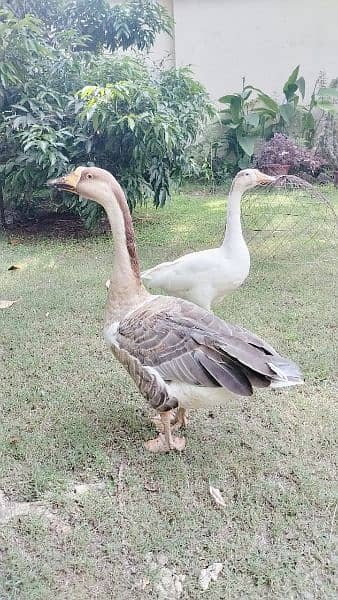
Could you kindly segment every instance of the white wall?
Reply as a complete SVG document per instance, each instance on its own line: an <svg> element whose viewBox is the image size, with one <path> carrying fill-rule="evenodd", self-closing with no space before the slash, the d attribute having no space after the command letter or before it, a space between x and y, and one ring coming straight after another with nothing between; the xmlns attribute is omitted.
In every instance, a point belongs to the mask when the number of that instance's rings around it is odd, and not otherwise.
<svg viewBox="0 0 338 600"><path fill-rule="evenodd" d="M159 0L175 18L174 40L163 34L158 39L150 55L151 60L159 61L163 58L167 67L175 64L179 66L190 64L196 75L205 86L214 100L227 93L241 90L243 77L250 84L263 89L277 98L281 98L283 84L294 67L299 64L307 86L308 97L320 71L325 71L328 80L338 76L338 0ZM114 3L122 0L109 0Z"/></svg>
<svg viewBox="0 0 338 600"><path fill-rule="evenodd" d="M246 83L260 87L269 93L280 97L282 85L293 68L299 63L307 85L307 91L311 92L312 87L320 71L324 70L329 78L338 77L338 0L174 0L175 36L175 53L177 66L191 64L198 78L204 83L214 100L226 93L241 89L242 76L246 78Z"/></svg>

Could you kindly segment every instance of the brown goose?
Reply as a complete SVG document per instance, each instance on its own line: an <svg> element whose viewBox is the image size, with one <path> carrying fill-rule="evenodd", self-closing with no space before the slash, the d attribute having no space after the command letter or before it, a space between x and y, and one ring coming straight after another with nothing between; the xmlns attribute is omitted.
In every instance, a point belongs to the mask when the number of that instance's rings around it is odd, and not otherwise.
<svg viewBox="0 0 338 600"><path fill-rule="evenodd" d="M107 299L104 332L105 340L115 356L127 370L142 394L159 413L163 429L156 438L145 443L150 451L182 450L185 446L185 439L173 435L178 426L185 424L185 410L191 408L205 408L217 405L225 405L230 397L236 395L251 396L255 387L283 387L303 383L299 368L288 359L282 357L266 342L241 327L227 324L216 316L188 301L168 296L151 295L142 285L132 222L124 194L116 179L107 171L94 167L78 167L74 172L47 182L52 187L77 193L102 205L106 211L112 230L115 248L110 288ZM174 425L171 420L171 410L178 408Z"/></svg>

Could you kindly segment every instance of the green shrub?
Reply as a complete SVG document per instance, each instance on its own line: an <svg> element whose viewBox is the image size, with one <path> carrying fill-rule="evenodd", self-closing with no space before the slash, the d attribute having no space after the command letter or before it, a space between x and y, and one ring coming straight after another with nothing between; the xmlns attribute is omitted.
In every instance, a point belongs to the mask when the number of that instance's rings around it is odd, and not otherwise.
<svg viewBox="0 0 338 600"><path fill-rule="evenodd" d="M309 104L303 104L305 93L305 79L299 75L299 64L292 72L283 86L283 101L280 103L263 91L251 85L244 85L242 92L227 94L219 99L226 107L220 111L220 117L222 124L222 131L216 145L223 147L226 166L226 170L232 174L250 164L258 141L270 139L276 132L293 136L296 126L300 127L300 135L308 147L312 147L317 126L323 113L329 113L336 112L336 106L331 96L336 96L336 89L315 86ZM315 108L319 116L315 116Z"/></svg>
<svg viewBox="0 0 338 600"><path fill-rule="evenodd" d="M170 194L170 180L182 178L191 168L190 148L206 122L215 112L204 89L186 68L165 70L150 68L142 56L135 57L107 52L116 44L124 48L133 44L141 48L148 48L160 27L167 29L168 21L159 5L148 0L108 8L114 23L124 23L123 32L112 38L104 27L104 35L98 26L94 32L83 27L86 20L74 21L75 31L51 31L51 13L43 14L41 2L31 2L36 14L46 19L38 21L36 17L16 16L8 11L2 13L0 26L9 40L17 30L15 53L8 59L8 48L0 47L0 52L10 75L2 82L3 104L0 119L0 143L2 147L0 170L0 182L6 206L15 206L26 212L33 212L41 202L46 204L50 193L45 186L46 179L69 170L78 164L95 164L112 171L125 187L130 207L151 198L157 206L163 206ZM89 226L93 225L99 214L94 204L73 198L67 194L59 194L56 200L59 205L79 212ZM69 18L67 11L80 6L81 1L68 3L63 22ZM53 14L63 3L55 1L48 6ZM93 48L89 38L96 41ZM147 18L147 27L141 27ZM137 22L144 32L138 31ZM140 17L140 5L144 7Z"/></svg>

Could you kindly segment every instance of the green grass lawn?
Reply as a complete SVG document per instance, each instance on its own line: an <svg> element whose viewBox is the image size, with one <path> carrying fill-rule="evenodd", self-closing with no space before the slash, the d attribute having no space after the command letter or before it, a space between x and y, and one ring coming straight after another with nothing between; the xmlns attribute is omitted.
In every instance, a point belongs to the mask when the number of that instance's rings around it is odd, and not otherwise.
<svg viewBox="0 0 338 600"><path fill-rule="evenodd" d="M304 207L293 219L293 233L284 232L281 246L277 232L265 239L262 232L252 240L252 272L244 286L215 309L218 315L253 330L302 365L307 385L285 391L257 393L253 399L238 399L226 409L192 413L187 434L187 447L183 454L154 455L145 451L142 443L154 435L149 408L123 370L106 349L102 337L102 321L112 247L109 235L60 239L15 234L22 242L16 245L0 242L0 299L20 299L13 307L0 311L1 422L0 427L0 487L9 502L32 502L30 513L0 521L0 600L69 600L165 598L155 590L161 571L151 567L151 559L184 577L182 599L326 599L335 598L333 559L335 535L335 430L334 343L335 322L333 249L330 223L321 225L311 243L303 243L302 222L313 223L314 215ZM189 251L218 244L224 230L224 197L190 193L180 194L164 209L140 208L135 215L136 235L143 269ZM259 230L265 222L259 201L242 205L247 229ZM223 563L223 572L204 594L199 587L199 571L216 561ZM227 507L218 509L209 494L209 484L221 489ZM103 482L104 486L81 495L72 493L75 484ZM286 208L292 201L281 194L275 202ZM7 271L13 263L20 263L22 269ZM327 189L331 199L337 199L337 192ZM283 210L275 229L284 221Z"/></svg>

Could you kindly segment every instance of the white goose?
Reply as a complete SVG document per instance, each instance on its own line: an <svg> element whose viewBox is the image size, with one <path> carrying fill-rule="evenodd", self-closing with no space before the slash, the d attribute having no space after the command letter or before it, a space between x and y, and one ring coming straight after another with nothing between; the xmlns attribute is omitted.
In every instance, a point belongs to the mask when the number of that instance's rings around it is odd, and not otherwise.
<svg viewBox="0 0 338 600"><path fill-rule="evenodd" d="M168 294L186 299L210 311L213 302L220 300L226 295L238 288L247 278L250 268L250 254L243 236L241 224L241 198L244 192L258 185L266 184L276 179L264 174L256 169L246 169L239 172L236 176L231 187L228 200L226 228L224 238L220 247L189 253L173 261L162 263L143 272L141 276L143 281L149 289L162 289ZM106 284L109 288L109 279Z"/></svg>
<svg viewBox="0 0 338 600"><path fill-rule="evenodd" d="M301 375L297 366L289 360L282 357L266 342L240 327L229 325L211 313L188 301L172 297L151 295L144 287L141 280L132 222L123 191L114 177L106 171L95 167L79 167L70 174L48 182L51 187L74 192L98 203L106 210L113 234L115 248L110 288L107 299L104 332L106 341L115 356L127 370L142 394L159 413L163 430L156 439L146 442L146 447L152 451L182 450L185 446L185 439L172 435L177 427L185 424L185 409L190 408L206 408L217 405L226 405L230 397L252 395L254 387L283 387L302 383ZM178 408L175 426L171 421L171 410Z"/></svg>

